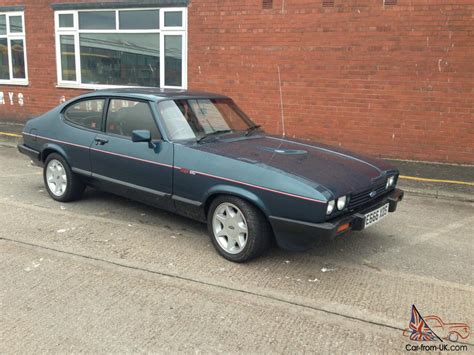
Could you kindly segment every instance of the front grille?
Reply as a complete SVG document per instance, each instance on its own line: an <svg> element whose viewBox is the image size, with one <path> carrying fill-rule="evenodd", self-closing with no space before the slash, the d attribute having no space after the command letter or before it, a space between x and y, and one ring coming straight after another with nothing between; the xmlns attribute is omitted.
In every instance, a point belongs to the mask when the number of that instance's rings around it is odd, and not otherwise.
<svg viewBox="0 0 474 355"><path fill-rule="evenodd" d="M375 185L369 189L351 195L348 207L349 210L352 211L367 204L388 192L390 190L386 190L386 183L384 183ZM370 194L375 191L375 195L371 197Z"/></svg>

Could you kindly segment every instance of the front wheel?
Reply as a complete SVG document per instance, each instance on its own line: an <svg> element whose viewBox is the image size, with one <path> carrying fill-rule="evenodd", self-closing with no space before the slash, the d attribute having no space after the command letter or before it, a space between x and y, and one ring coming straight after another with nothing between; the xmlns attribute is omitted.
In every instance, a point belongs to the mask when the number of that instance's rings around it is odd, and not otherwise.
<svg viewBox="0 0 474 355"><path fill-rule="evenodd" d="M456 332L451 332L450 334L449 332L448 339L452 342L457 342L459 338L458 333Z"/></svg>
<svg viewBox="0 0 474 355"><path fill-rule="evenodd" d="M50 196L55 200L62 202L67 202L79 199L84 189L84 184L80 180L71 170L67 162L60 154L53 153L48 155L45 161L43 175L45 186Z"/></svg>
<svg viewBox="0 0 474 355"><path fill-rule="evenodd" d="M271 240L271 229L264 215L255 207L251 204L239 198L231 196L220 196L213 201L208 212L208 230L212 243L221 256L229 260L235 262L245 262L260 255L269 248Z"/></svg>

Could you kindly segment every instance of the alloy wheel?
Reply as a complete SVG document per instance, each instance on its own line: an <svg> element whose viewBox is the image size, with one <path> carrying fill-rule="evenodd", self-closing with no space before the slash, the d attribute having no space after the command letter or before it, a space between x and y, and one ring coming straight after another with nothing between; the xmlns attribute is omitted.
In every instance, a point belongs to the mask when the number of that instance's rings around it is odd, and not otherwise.
<svg viewBox="0 0 474 355"><path fill-rule="evenodd" d="M214 212L212 222L213 234L219 245L225 252L232 254L238 254L244 249L247 243L248 231L247 222L241 210L233 204L225 202L216 207Z"/></svg>
<svg viewBox="0 0 474 355"><path fill-rule="evenodd" d="M55 159L53 159L48 162L46 169L46 179L49 189L54 195L58 197L62 196L65 192L67 187L67 176L66 171L62 163Z"/></svg>

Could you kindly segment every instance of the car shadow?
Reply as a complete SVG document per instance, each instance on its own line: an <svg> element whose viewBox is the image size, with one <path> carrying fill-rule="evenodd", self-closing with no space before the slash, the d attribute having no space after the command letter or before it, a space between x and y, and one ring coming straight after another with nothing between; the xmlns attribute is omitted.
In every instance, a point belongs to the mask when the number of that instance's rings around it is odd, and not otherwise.
<svg viewBox="0 0 474 355"><path fill-rule="evenodd" d="M376 231L370 230L360 232L350 232L333 240L325 241L312 249L301 252L295 252L283 250L273 243L271 249L260 258L250 261L248 265L265 261L270 263L272 258L274 262L289 260L304 262L319 261L337 264L339 262L360 264L379 271L377 266L369 263L366 259L382 250L389 239L394 237L385 233L380 234ZM121 220L131 220L147 226L159 226L172 230L189 232L195 236L201 236L207 241L208 237L206 225L183 216L116 195L91 188L86 188L81 203L87 210L89 206L95 210L104 210L108 212L101 216Z"/></svg>
<svg viewBox="0 0 474 355"><path fill-rule="evenodd" d="M87 187L81 200L85 203L92 205L105 205L115 207L108 209L108 217L121 219L124 215L130 218L142 217L137 221L142 224L152 225L159 225L168 228L174 228L181 229L186 228L196 232L206 232L206 228L205 224L199 222L174 213L114 194Z"/></svg>

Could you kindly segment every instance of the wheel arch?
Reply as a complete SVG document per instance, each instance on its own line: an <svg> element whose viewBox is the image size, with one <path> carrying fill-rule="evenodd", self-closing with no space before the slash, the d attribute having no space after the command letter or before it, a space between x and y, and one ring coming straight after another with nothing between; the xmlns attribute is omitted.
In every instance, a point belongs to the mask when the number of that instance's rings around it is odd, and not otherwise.
<svg viewBox="0 0 474 355"><path fill-rule="evenodd" d="M59 145L48 143L47 144L46 143L41 151L41 154L40 159L43 164L46 160L47 156L48 156L53 153L56 153L60 155L67 161L68 161L68 157L66 153L63 148L62 149Z"/></svg>
<svg viewBox="0 0 474 355"><path fill-rule="evenodd" d="M207 218L209 209L213 201L218 197L224 195L228 195L240 198L250 203L256 207L264 215L267 220L270 215L270 213L268 209L265 205L261 198L252 192L245 189L233 186L227 185L216 185L210 190L208 192L205 197L204 208L204 212L206 220Z"/></svg>

